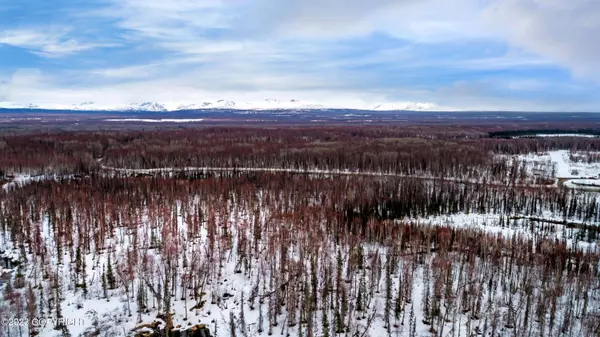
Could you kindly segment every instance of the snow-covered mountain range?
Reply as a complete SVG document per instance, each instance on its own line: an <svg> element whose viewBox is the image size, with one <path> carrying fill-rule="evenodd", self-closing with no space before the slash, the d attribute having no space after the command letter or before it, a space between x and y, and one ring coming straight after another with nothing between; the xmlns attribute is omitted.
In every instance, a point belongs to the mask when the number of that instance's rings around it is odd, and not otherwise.
<svg viewBox="0 0 600 337"><path fill-rule="evenodd" d="M62 104L21 104L10 102L0 102L0 108L13 109L37 109L60 110L97 111L141 111L162 112L192 110L215 109L244 110L281 110L341 109L371 110L380 111L446 111L451 109L441 107L432 103L422 102L399 102L376 104L325 104L314 102L295 100L286 100L266 99L261 101L245 102L240 102L222 99L214 101L203 101L195 103L185 102L146 102L121 105L99 103L90 101L77 104L66 105Z"/></svg>
<svg viewBox="0 0 600 337"><path fill-rule="evenodd" d="M381 111L393 111L397 110L420 111L436 111L440 110L440 107L436 105L431 103L415 102L404 102L402 103L392 103L380 104L374 107L372 110Z"/></svg>

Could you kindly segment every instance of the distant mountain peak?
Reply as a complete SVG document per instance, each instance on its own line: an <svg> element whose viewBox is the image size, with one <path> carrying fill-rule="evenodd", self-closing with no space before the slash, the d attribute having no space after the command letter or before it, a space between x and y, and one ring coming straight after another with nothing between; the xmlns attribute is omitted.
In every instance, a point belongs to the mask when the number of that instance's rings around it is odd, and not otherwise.
<svg viewBox="0 0 600 337"><path fill-rule="evenodd" d="M388 103L376 105L372 110L381 111L399 111L403 110L408 111L427 111L439 109L441 108L436 105L431 103L421 102L404 102L400 103Z"/></svg>
<svg viewBox="0 0 600 337"><path fill-rule="evenodd" d="M0 108L17 109L40 109L63 110L106 111L139 111L162 112L186 110L224 109L253 111L270 110L313 110L336 109L366 110L377 111L434 111L449 110L440 107L432 103L424 102L402 102L386 103L371 105L362 103L358 104L324 104L316 102L304 101L293 99L280 100L271 98L267 98L262 100L246 102L239 102L223 99L212 101L187 102L183 103L171 102L167 104L158 102L149 101L138 103L132 103L125 105L114 105L100 104L94 101L87 101L77 104L66 105L56 104L45 105L29 104L19 104L11 102L0 102Z"/></svg>
<svg viewBox="0 0 600 337"><path fill-rule="evenodd" d="M163 105L159 103L155 102L142 102L144 103L136 104L136 103L128 105L125 109L125 110L136 111L150 111L165 112L169 110Z"/></svg>
<svg viewBox="0 0 600 337"><path fill-rule="evenodd" d="M232 107L236 106L236 102L227 100L226 100L221 99L216 102L218 104L214 104L212 105L216 107L229 108L234 108Z"/></svg>

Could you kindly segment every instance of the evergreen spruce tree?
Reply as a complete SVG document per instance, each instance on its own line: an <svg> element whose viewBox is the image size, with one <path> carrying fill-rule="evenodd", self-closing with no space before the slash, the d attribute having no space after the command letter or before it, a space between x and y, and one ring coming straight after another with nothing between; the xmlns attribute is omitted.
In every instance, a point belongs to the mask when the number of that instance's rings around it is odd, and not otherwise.
<svg viewBox="0 0 600 337"><path fill-rule="evenodd" d="M81 286L83 293L84 298L86 298L88 293L87 284L85 277L82 280Z"/></svg>
<svg viewBox="0 0 600 337"><path fill-rule="evenodd" d="M268 304L268 333L267 333L270 337L273 333L274 319L274 311L273 306L274 306L273 302L272 297L273 296L269 295Z"/></svg>
<svg viewBox="0 0 600 337"><path fill-rule="evenodd" d="M358 264L357 268L360 270L362 270L364 266L364 250L362 246L359 246L358 249Z"/></svg>
<svg viewBox="0 0 600 337"><path fill-rule="evenodd" d="M327 304L325 302L323 305L322 324L323 328L323 332L322 337L328 337L331 335L329 334L330 328L329 321L327 312L328 312Z"/></svg>
<svg viewBox="0 0 600 337"><path fill-rule="evenodd" d="M107 302L109 301L107 289L106 274L103 270L102 275L102 281L101 279L102 284L102 288L104 297L107 301Z"/></svg>
<svg viewBox="0 0 600 337"><path fill-rule="evenodd" d="M55 286L54 284L55 292L55 302L56 308L55 306L56 312L57 324L55 327L56 331L63 328L63 323L59 319L63 317L62 315L61 304L61 300L60 285L58 280L58 276L59 275L55 276Z"/></svg>
<svg viewBox="0 0 600 337"><path fill-rule="evenodd" d="M76 277L78 277L81 272L82 261L81 254L79 247L76 248L75 265L75 269Z"/></svg>
<svg viewBox="0 0 600 337"><path fill-rule="evenodd" d="M20 249L19 264L22 265L26 265L27 263L27 252L25 249L25 245L21 245Z"/></svg>
<svg viewBox="0 0 600 337"><path fill-rule="evenodd" d="M84 298L87 298L88 291L87 286L87 281L86 264L85 257L82 257L81 261L82 275L82 283L81 288L82 286L83 294Z"/></svg>
<svg viewBox="0 0 600 337"><path fill-rule="evenodd" d="M42 284L40 282L39 289L39 313L40 317L44 317L44 302L43 298L44 292Z"/></svg>
<svg viewBox="0 0 600 337"><path fill-rule="evenodd" d="M258 332L259 334L263 332L264 321L262 303L263 305L263 301L261 300L259 300L259 304L258 308L259 312L258 329Z"/></svg>
<svg viewBox="0 0 600 337"><path fill-rule="evenodd" d="M235 318L233 312L230 312L230 336L232 337L236 337L236 336Z"/></svg>
<svg viewBox="0 0 600 337"><path fill-rule="evenodd" d="M108 253L108 259L106 273L106 279L108 286L109 289L115 289L116 285L116 281L113 272L112 265L110 257L110 253Z"/></svg>
<svg viewBox="0 0 600 337"><path fill-rule="evenodd" d="M25 287L25 277L23 269L24 264L19 264L17 267L17 271L15 276L14 281L13 287L16 289L20 289L24 287Z"/></svg>
<svg viewBox="0 0 600 337"><path fill-rule="evenodd" d="M138 285L137 302L138 322L139 323L143 322L142 321L142 313L144 309L144 293L143 286L140 281L139 287Z"/></svg>
<svg viewBox="0 0 600 337"><path fill-rule="evenodd" d="M335 311L335 320L334 318L335 329L336 333L342 333L343 331L343 324L341 316L339 309L339 307L337 307Z"/></svg>
<svg viewBox="0 0 600 337"><path fill-rule="evenodd" d="M423 276L424 285L423 292L423 299L422 297L423 305L423 323L428 325L431 323L430 320L430 313L431 309L430 296L429 269L427 265L424 267Z"/></svg>
<svg viewBox="0 0 600 337"><path fill-rule="evenodd" d="M394 317L396 322L395 326L397 327L398 326L398 322L402 313L403 309L403 304L404 298L403 300L402 283L402 278L400 275L399 280L398 289L396 297L394 304Z"/></svg>
<svg viewBox="0 0 600 337"><path fill-rule="evenodd" d="M359 313L360 312L366 311L365 304L366 299L365 298L367 289L366 288L365 274L362 274L359 282L359 286L356 304L356 309ZM357 318L360 319L360 316Z"/></svg>
<svg viewBox="0 0 600 337"><path fill-rule="evenodd" d="M245 317L245 311L244 304L245 306L244 300L244 296L243 291L241 295L240 314L240 327L244 336L247 337L247 333Z"/></svg>
<svg viewBox="0 0 600 337"><path fill-rule="evenodd" d="M302 330L304 315L304 304L303 304L299 314L298 334L298 337L303 337L303 328ZM303 302L305 302L304 300Z"/></svg>
<svg viewBox="0 0 600 337"><path fill-rule="evenodd" d="M356 309L359 313L360 312L363 310L363 298L362 291L359 289L357 296L356 303Z"/></svg>
<svg viewBox="0 0 600 337"><path fill-rule="evenodd" d="M414 312L414 308L412 304L409 318L410 331L409 332L409 337L415 337L416 335L416 320Z"/></svg>
<svg viewBox="0 0 600 337"><path fill-rule="evenodd" d="M4 298L12 298L13 290L12 283L10 278L8 278L4 291Z"/></svg>
<svg viewBox="0 0 600 337"><path fill-rule="evenodd" d="M388 255L386 266L386 271L385 288L386 286L385 295L385 300L384 321L385 319L384 325L388 332L388 334L391 333L391 327L390 320L391 310L392 292L391 269L392 271L390 255Z"/></svg>
<svg viewBox="0 0 600 337"><path fill-rule="evenodd" d="M348 295L345 286L342 286L341 297L340 309L341 321L341 328L342 332L347 331L348 327L348 324L344 324L345 319L346 321L346 317L348 314L349 309L348 300Z"/></svg>

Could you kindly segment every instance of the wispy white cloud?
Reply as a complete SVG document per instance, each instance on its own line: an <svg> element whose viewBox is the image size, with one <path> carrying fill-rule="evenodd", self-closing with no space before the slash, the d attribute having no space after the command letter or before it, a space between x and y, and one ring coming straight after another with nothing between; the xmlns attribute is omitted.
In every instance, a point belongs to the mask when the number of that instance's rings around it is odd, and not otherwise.
<svg viewBox="0 0 600 337"><path fill-rule="evenodd" d="M0 43L24 48L37 55L56 59L46 63L63 64L49 69L38 63L42 71L14 71L24 65L14 66L0 82L0 96L14 101L94 101L100 99L115 102L158 100L195 101L212 98L259 100L267 97L283 99L362 99L382 103L393 100L426 101L459 107L524 105L530 108L547 106L547 96L556 92L545 81L579 82L580 78L571 79L565 69L598 81L600 49L593 41L599 30L599 7L594 0L577 0L570 2L559 0L318 0L236 0L92 0L87 8L69 5L69 19L58 19L48 25L17 25L0 30ZM561 89L574 95L556 95L572 105L579 100L595 105L598 101L579 93L586 91L564 85ZM98 49L91 58L80 58L73 64L69 56ZM108 54L104 48L115 45L114 40L120 44L115 54ZM529 100L523 98L521 92L531 93Z"/></svg>
<svg viewBox="0 0 600 337"><path fill-rule="evenodd" d="M517 69L521 69L525 68L534 69L537 67L549 67L553 65L553 63L546 59L529 55L509 55L500 57L499 56L479 58L449 62L446 65L450 67L456 67L466 69L483 71L488 70Z"/></svg>
<svg viewBox="0 0 600 337"><path fill-rule="evenodd" d="M111 43L96 43L82 42L68 36L72 29L67 28L49 27L39 27L37 28L6 30L0 33L0 44L4 44L16 47L24 48L38 55L46 57L60 57L96 48L115 46Z"/></svg>
<svg viewBox="0 0 600 337"><path fill-rule="evenodd" d="M480 38L489 36L485 30L477 29L480 25L480 14L486 3L490 1L468 0L451 1L439 0L377 0L373 1L347 0L295 0L283 1L259 0L248 3L243 14L232 21L232 27L246 33L242 36L259 36L266 38L345 39L379 33L420 42L435 42L469 38Z"/></svg>
<svg viewBox="0 0 600 337"><path fill-rule="evenodd" d="M143 39L148 42L160 45L167 42L174 44L194 41L199 39L204 40L206 36L205 29L221 29L228 28L227 19L231 14L231 2L223 1L199 0L194 1L186 0L173 0L169 1L153 0L108 0L109 6L102 10L93 11L93 15L109 18L114 21L117 27L123 30L126 36L131 39Z"/></svg>
<svg viewBox="0 0 600 337"><path fill-rule="evenodd" d="M87 73L91 76L96 76L101 78L112 79L128 79L126 80L148 78L156 75L160 66L159 64L154 63L150 64L138 65L133 66L121 67L106 68L96 69L91 70Z"/></svg>

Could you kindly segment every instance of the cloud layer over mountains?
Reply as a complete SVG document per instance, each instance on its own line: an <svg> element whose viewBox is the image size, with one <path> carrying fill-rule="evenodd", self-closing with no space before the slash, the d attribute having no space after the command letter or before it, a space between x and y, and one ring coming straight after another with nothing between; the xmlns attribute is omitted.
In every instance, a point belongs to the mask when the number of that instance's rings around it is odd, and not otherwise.
<svg viewBox="0 0 600 337"><path fill-rule="evenodd" d="M422 102L465 109L568 110L600 111L600 81L600 44L594 42L600 34L600 2L589 0L399 0L318 0L275 1L271 0L92 0L88 2L25 0L19 2L0 0L0 102L47 104L78 104L89 101L115 105L141 101L176 102L214 101L225 98L241 102L263 100L270 96L285 102L294 99L315 102L363 102L368 105L398 102Z"/></svg>

